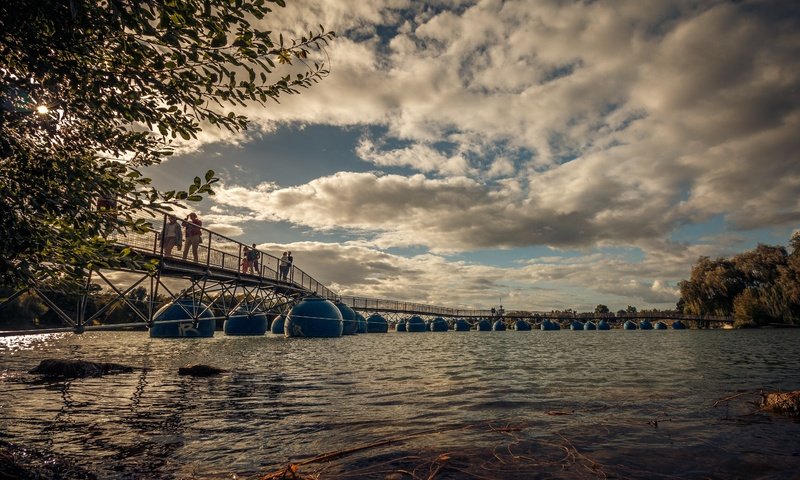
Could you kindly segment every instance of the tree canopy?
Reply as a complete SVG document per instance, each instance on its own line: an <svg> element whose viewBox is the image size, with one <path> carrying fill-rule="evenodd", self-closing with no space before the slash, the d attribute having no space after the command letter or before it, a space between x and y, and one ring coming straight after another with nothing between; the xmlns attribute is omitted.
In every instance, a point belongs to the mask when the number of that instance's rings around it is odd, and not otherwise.
<svg viewBox="0 0 800 480"><path fill-rule="evenodd" d="M610 313L610 311L609 307L603 304L598 304L595 308L595 309L594 313L599 314L606 314Z"/></svg>
<svg viewBox="0 0 800 480"><path fill-rule="evenodd" d="M733 316L739 326L775 323L800 324L800 233L795 233L790 241L791 254L782 246L759 245L753 249L739 254L730 259L722 258L712 259L706 256L700 257L693 266L690 278L680 282L682 312L691 314Z"/></svg>
<svg viewBox="0 0 800 480"><path fill-rule="evenodd" d="M43 275L80 276L85 269L129 262L128 252L114 250L105 239L110 233L143 227L132 219L141 209L166 208L184 201L198 201L213 192L214 172L195 178L185 190L158 192L137 168L159 163L173 153L172 139L194 140L204 124L236 131L247 128L248 121L236 108L250 104L263 105L308 88L329 74L324 61L312 61L312 57L324 58L324 48L335 33L320 29L292 40L264 28L279 21L273 8L285 6L282 0L231 1L227 0L6 0L0 3L0 284L22 286ZM118 199L111 212L96 208L98 199Z"/></svg>

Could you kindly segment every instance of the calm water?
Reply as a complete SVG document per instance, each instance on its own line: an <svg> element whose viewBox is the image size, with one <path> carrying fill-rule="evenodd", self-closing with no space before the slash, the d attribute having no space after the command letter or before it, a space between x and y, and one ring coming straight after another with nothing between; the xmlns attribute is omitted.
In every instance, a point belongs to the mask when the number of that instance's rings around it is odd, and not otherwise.
<svg viewBox="0 0 800 480"><path fill-rule="evenodd" d="M800 422L756 412L752 404L761 389L800 389L800 330L722 331L612 331L604 332L474 332L365 334L337 339L288 339L281 337L224 337L195 340L149 339L146 332L68 334L0 338L0 439L78 464L104 478L254 478L328 452L362 447L335 458L301 465L298 472L329 478L498 478L797 478L800 471ZM45 358L69 358L123 363L142 369L133 373L50 383L26 372ZM177 368L190 363L204 363L228 369L229 373L208 379L177 376Z"/></svg>

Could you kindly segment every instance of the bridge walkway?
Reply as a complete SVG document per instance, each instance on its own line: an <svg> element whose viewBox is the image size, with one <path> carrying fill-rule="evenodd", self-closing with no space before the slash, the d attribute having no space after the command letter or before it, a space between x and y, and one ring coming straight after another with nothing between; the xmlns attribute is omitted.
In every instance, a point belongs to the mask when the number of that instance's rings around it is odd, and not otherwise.
<svg viewBox="0 0 800 480"><path fill-rule="evenodd" d="M339 295L295 265L290 265L284 275L281 268L281 258L259 250L258 268L245 271L242 262L250 246L200 226L202 234L196 261L191 250L184 260L182 252L165 253L161 235L171 213L155 211L136 218L149 226L141 231L120 233L110 238L122 250L129 250L136 260L131 263L132 267L116 269L113 274L103 269L94 270L86 280L86 290L75 308L69 312L49 297L43 285L31 285L28 290L33 291L73 329L79 331L95 326L114 305L121 303L134 310L137 318L150 326L158 309L188 296L215 312L215 318L223 319L238 310L284 312L305 296L316 296L343 303L362 313L380 313L398 317L412 315L431 317L478 319L503 317L502 309L457 309L433 305L392 300ZM545 319L560 321L582 320L665 319L677 319L701 322L732 322L731 318L641 313L623 316L588 314L571 315L555 312L514 312L512 318L524 319L537 323ZM86 300L93 278L117 295L106 304L91 314L86 311ZM131 292L146 285L148 299L144 306L129 300ZM0 302L0 309L18 297L19 292Z"/></svg>

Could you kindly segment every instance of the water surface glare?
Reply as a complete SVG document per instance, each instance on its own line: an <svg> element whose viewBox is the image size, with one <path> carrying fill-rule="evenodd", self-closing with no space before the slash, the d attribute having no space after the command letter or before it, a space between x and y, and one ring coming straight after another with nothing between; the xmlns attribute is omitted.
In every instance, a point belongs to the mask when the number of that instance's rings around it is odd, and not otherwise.
<svg viewBox="0 0 800 480"><path fill-rule="evenodd" d="M330 452L366 446L338 457L301 465L300 473L319 473L321 478L489 478L496 479L559 478L797 478L800 467L800 422L755 411L759 389L800 390L800 330L767 330L447 332L364 334L333 339L290 339L269 334L262 337L226 337L220 332L213 339L150 339L146 332L101 332L0 338L0 440L55 456L105 478L251 478ZM122 363L138 368L132 373L63 381L48 381L27 372L46 357ZM178 376L178 367L199 362L230 370L221 376L205 378Z"/></svg>

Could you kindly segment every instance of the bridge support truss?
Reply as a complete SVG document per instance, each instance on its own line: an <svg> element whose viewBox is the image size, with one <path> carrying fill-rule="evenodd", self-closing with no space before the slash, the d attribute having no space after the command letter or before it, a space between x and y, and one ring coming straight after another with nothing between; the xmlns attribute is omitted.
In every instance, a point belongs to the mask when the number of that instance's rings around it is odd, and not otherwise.
<svg viewBox="0 0 800 480"><path fill-rule="evenodd" d="M0 303L0 311L22 300L26 294L38 298L65 326L6 332L13 335L65 331L81 333L87 330L102 330L152 327L159 310L173 304L180 304L187 315L187 319L197 320L202 317L208 319L225 320L234 313L247 315L263 313L269 316L287 312L299 300L314 293L294 286L234 275L223 275L205 270L179 272L160 267L154 271L132 270L91 270L82 285L69 288L53 288L50 282L36 282L14 293ZM120 323L120 317L128 320Z"/></svg>

